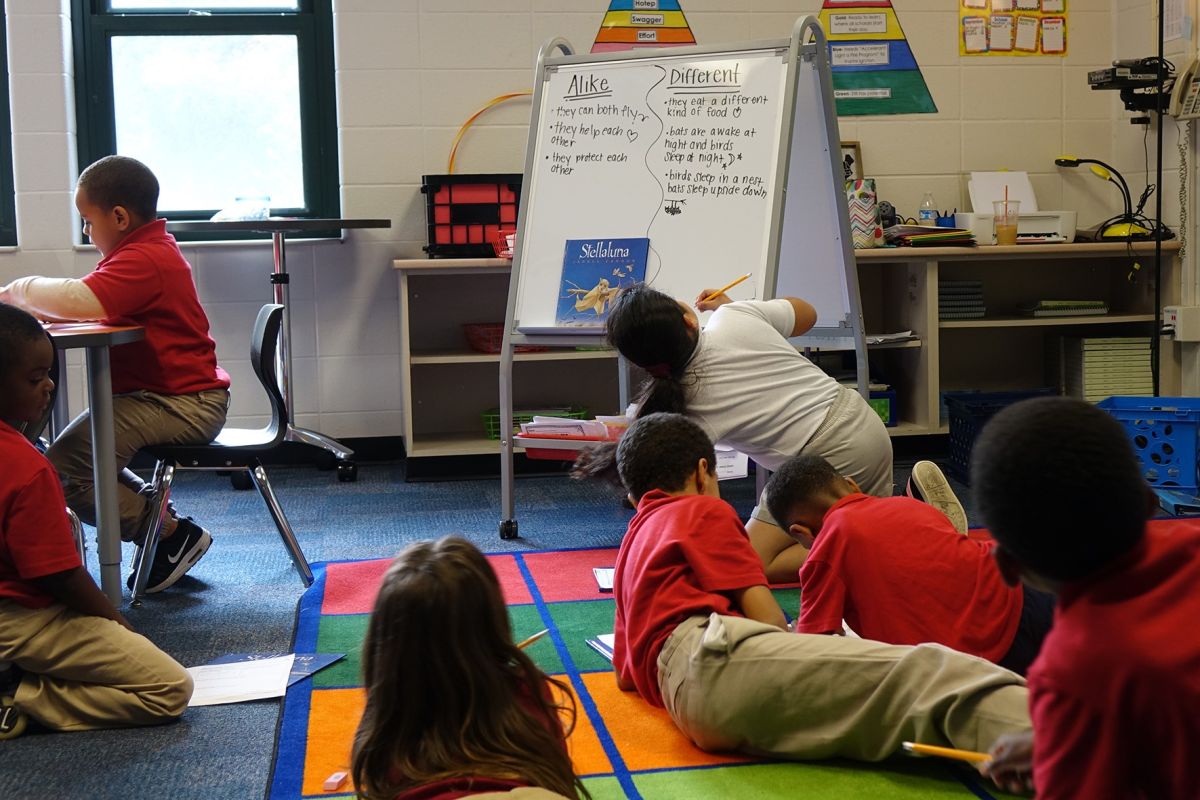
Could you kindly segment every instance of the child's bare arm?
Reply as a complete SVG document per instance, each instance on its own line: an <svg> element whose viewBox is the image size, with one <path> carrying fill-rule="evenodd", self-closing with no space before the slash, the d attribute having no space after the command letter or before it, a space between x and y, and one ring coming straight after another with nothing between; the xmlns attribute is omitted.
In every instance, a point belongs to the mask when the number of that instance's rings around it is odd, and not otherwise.
<svg viewBox="0 0 1200 800"><path fill-rule="evenodd" d="M44 320L55 321L103 320L108 316L94 292L81 279L60 279L35 276L29 276L13 281L0 289L0 301L17 306Z"/></svg>
<svg viewBox="0 0 1200 800"><path fill-rule="evenodd" d="M740 590L734 593L735 602L742 612L747 618L773 625L783 630L787 630L786 617L769 589L764 585L759 585Z"/></svg>
<svg viewBox="0 0 1200 800"><path fill-rule="evenodd" d="M813 306L805 300L792 297L786 297L793 308L795 320L791 336L800 336L809 331L817 323L817 314Z"/></svg>
<svg viewBox="0 0 1200 800"><path fill-rule="evenodd" d="M89 573L81 567L71 569L34 579L30 581L54 597L60 603L82 614L106 618L117 622L128 629L134 630L96 585Z"/></svg>

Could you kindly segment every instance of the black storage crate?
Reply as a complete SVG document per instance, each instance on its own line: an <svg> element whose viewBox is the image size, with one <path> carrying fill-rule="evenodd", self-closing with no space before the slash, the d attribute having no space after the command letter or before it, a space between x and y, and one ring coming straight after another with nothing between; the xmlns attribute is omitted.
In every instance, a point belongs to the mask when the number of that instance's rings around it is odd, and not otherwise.
<svg viewBox="0 0 1200 800"><path fill-rule="evenodd" d="M446 174L422 176L422 191L426 197L428 243L423 249L433 258L461 258L496 257L493 243L501 229L516 230L522 174Z"/></svg>
<svg viewBox="0 0 1200 800"><path fill-rule="evenodd" d="M970 485L970 460L975 441L985 425L995 414L1008 405L1030 398L1055 394L1054 390L1046 388L1022 391L988 392L945 392L944 396L949 418L949 436L950 452L948 465L950 473L964 484Z"/></svg>

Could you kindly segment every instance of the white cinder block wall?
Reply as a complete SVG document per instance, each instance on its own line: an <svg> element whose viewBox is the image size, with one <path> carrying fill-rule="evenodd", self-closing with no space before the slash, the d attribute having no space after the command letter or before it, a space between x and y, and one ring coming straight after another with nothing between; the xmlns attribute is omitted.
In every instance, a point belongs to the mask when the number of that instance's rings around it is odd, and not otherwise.
<svg viewBox="0 0 1200 800"><path fill-rule="evenodd" d="M425 239L422 173L445 173L452 136L469 115L497 94L529 87L537 47L552 36L565 36L582 52L589 48L608 0L334 0L343 215L391 218L392 229L352 231L344 242L295 242L289 245L295 395L298 423L341 437L397 435L401 430L397 282L390 263L396 257L421 257ZM924 191L932 191L940 207L966 209L965 171L1014 169L1030 171L1041 207L1077 209L1081 226L1093 224L1120 209L1115 189L1080 171L1059 171L1052 159L1063 152L1110 161L1126 172L1136 194L1143 186L1142 130L1129 125L1115 93L1090 91L1085 73L1114 59L1153 54L1154 5L1147 0L1070 0L1069 56L1062 58L959 58L955 0L894 0L897 14L939 108L938 114L842 119L841 138L861 141L866 174L877 179L880 196L913 215ZM0 282L27 274L80 277L97 261L95 249L79 246L78 221L71 200L76 164L69 1L65 0L6 0L19 247L0 251ZM217 341L219 358L234 378L233 418L246 422L259 421L268 410L247 362L248 335L258 305L269 300L269 244L185 246ZM683 7L698 41L704 44L784 37L797 16L819 10L815 0L684 0ZM518 99L490 111L476 123L459 147L456 172L521 172L530 104ZM1177 220L1179 184L1174 122L1167 122L1166 219ZM76 355L69 368L72 409L81 408L82 369Z"/></svg>

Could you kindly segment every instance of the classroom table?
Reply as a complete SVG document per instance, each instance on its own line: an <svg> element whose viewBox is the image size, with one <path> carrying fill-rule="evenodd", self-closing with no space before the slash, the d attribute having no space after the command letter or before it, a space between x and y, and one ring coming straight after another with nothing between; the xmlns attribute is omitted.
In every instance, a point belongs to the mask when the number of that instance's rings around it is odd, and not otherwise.
<svg viewBox="0 0 1200 800"><path fill-rule="evenodd" d="M299 442L321 448L333 454L338 460L338 480L352 481L356 479L356 466L352 460L354 451L332 438L294 425L294 408L291 385L290 313L288 309L289 281L286 265L285 239L288 233L316 232L365 228L390 228L390 219L348 218L291 218L271 217L257 220L201 221L168 222L168 230L173 233L192 233L247 232L270 233L272 238L273 268L270 278L274 302L284 306L284 323L281 333L278 353L280 390L284 398L287 415L285 441Z"/></svg>
<svg viewBox="0 0 1200 800"><path fill-rule="evenodd" d="M141 326L114 326L97 323L52 323L46 328L57 350L85 348L93 460L97 539L102 589L115 606L122 602L120 525L117 494L118 477L113 458L115 451L112 390L109 351L110 347L142 340L145 332ZM64 381L60 386L59 397L66 395ZM64 365L59 371L61 378L65 373ZM61 430L62 421L55 426Z"/></svg>

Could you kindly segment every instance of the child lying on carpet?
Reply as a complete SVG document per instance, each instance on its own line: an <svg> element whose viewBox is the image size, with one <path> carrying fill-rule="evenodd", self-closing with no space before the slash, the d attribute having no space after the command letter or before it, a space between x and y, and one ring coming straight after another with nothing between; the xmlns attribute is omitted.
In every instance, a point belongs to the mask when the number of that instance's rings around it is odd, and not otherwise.
<svg viewBox="0 0 1200 800"><path fill-rule="evenodd" d="M762 566L733 508L719 498L713 446L701 428L680 414L657 413L637 419L623 435L616 450L619 474L637 508L618 553L614 574L615 622L614 668L620 688L638 692L649 704L664 706L677 726L701 749L797 759L846 757L877 762L897 752L905 739L978 751L990 747L1001 734L1028 731L1027 692L1019 675L938 645L896 646L856 638L787 633L784 615L769 590Z"/></svg>
<svg viewBox="0 0 1200 800"><path fill-rule="evenodd" d="M58 476L48 460L14 427L20 423L39 423L47 409L54 383L49 377L53 356L51 341L37 320L26 312L0 302L0 465L0 589L0 661L11 662L0 674L0 740L21 735L30 718L53 730L74 731L165 722L182 714L192 694L192 679L183 667L130 627L83 567L73 537Z"/></svg>
<svg viewBox="0 0 1200 800"><path fill-rule="evenodd" d="M1194 762L1200 735L1200 640L1195 631L1200 608L1200 525L1191 521L1173 522L1169 530L1145 526L1156 506L1123 426L1105 412L1085 402L1063 398L1044 398L1018 403L994 416L974 447L972 470L979 509L997 542L996 560L1009 583L1020 580L1059 595L1055 624L1029 674L1030 705L1036 742L1028 735L996 747L989 773L1001 786L1025 785L1030 767L1038 798L1200 798L1200 775Z"/></svg>
<svg viewBox="0 0 1200 800"><path fill-rule="evenodd" d="M497 577L484 556L468 540L448 536L438 541L416 543L403 550L386 572L367 628L362 658L367 700L352 748L352 775L359 795L366 800L446 800L463 796L502 797L512 800L590 796L573 772L560 713L565 711L572 728L576 709L557 706L550 691L554 686L559 697L572 698L567 686L543 674L513 642L507 610Z"/></svg>
<svg viewBox="0 0 1200 800"><path fill-rule="evenodd" d="M964 537L943 512L923 502L904 496L881 498L862 493L854 479L842 476L820 456L802 455L788 460L771 478L764 491L769 512L793 538L810 551L800 571L801 600L797 632L824 635L841 632L843 619L860 637L895 644L937 643L985 659L1023 675L1036 655L1053 619L1053 596L1029 587L1007 586L993 562L991 544ZM924 461L924 483L936 483L943 493L953 493L936 465Z"/></svg>

